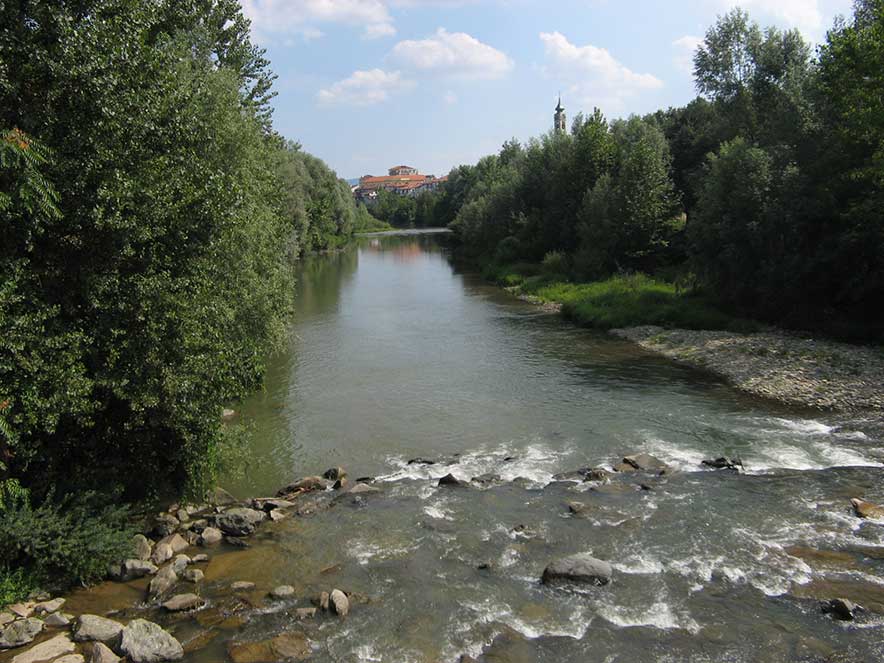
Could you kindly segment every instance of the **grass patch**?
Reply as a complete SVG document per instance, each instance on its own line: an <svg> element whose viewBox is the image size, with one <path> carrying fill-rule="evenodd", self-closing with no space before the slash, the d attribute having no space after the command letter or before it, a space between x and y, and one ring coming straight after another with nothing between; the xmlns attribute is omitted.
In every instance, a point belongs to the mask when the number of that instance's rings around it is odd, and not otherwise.
<svg viewBox="0 0 884 663"><path fill-rule="evenodd" d="M11 569L11 568L0 567L0 610L6 606L26 599L39 585L35 577L22 568Z"/></svg>
<svg viewBox="0 0 884 663"><path fill-rule="evenodd" d="M615 276L602 281L587 283L570 283L563 274L545 274L539 265L519 264L515 265L487 265L483 271L484 277L506 286L517 286L520 291L548 302L561 303L563 315L582 325L602 329L607 329L645 325L701 330L724 330L747 333L759 330L760 325L753 321L733 316L722 310L709 298L695 292L677 291L675 284L640 274Z"/></svg>

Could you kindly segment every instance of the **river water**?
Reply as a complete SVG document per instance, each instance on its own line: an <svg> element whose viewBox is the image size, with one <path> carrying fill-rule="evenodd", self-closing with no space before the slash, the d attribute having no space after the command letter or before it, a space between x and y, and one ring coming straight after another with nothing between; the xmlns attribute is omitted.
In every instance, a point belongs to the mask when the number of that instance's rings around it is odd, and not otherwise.
<svg viewBox="0 0 884 663"><path fill-rule="evenodd" d="M338 498L331 507L262 526L248 550L218 550L208 568L203 594L219 602L231 580L255 581L254 606L232 623L191 616L172 623L180 638L203 637L210 643L187 658L194 661L226 660L227 641L258 640L292 628L306 633L319 661L454 662L464 653L490 661L879 661L884 654L884 524L860 521L850 511L849 497L884 500L884 436L880 422L798 411L741 395L710 375L680 366L609 336L577 328L455 267L434 234L361 238L353 250L304 262L289 352L275 359L264 391L243 404L238 421L253 428L253 444L241 474L228 476L224 485L241 497L271 494L296 478L341 465L354 477L373 476L379 493ZM615 579L603 589L544 585L538 579L551 558L584 551L613 563ZM553 481L554 474L587 466L611 466L635 451L653 454L676 470L665 477L632 473L604 484ZM292 610L334 586L361 597L345 620L327 616L296 623ZM869 611L854 623L838 622L820 612L819 600L844 596L866 605ZM500 474L501 482L462 488L438 487L435 480L449 472L464 480L488 473ZM740 457L747 471L739 474L702 469L700 460L724 455ZM278 583L295 586L297 600L273 603L261 598ZM565 505L575 500L587 506L577 517ZM407 463L416 457L436 461L433 465Z"/></svg>

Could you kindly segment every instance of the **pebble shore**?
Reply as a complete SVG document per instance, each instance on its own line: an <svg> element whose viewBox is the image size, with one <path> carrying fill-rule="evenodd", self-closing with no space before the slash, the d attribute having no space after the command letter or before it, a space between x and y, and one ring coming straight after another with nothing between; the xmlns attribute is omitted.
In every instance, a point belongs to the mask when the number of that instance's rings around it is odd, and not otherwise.
<svg viewBox="0 0 884 663"><path fill-rule="evenodd" d="M744 334L722 331L700 331L642 326L610 331L616 336L635 342L641 347L689 365L711 371L742 391L791 405L838 412L884 411L884 349L802 337L778 331Z"/></svg>

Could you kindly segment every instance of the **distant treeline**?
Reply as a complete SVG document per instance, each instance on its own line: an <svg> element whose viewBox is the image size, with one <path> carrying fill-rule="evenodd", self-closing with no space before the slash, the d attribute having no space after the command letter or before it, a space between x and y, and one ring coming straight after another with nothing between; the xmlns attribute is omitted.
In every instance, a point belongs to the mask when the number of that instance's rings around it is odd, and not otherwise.
<svg viewBox="0 0 884 663"><path fill-rule="evenodd" d="M120 495L126 500L185 493L197 497L214 479L227 439L220 419L223 406L259 388L269 351L282 342L293 291L293 262L301 253L338 248L356 229L375 225L364 208L356 208L348 187L327 166L273 132L270 105L273 78L263 51L249 41L249 27L236 0L78 0L70 2L0 2L0 365L0 604L36 578L59 576L85 581L103 575L108 561L120 553L120 512L106 506Z"/></svg>
<svg viewBox="0 0 884 663"><path fill-rule="evenodd" d="M884 334L884 122L884 0L860 0L850 20L838 20L814 56L799 32L762 29L738 9L720 18L695 53L694 70L699 97L686 106L609 123L599 110L574 118L570 133L550 133L523 145L514 140L473 166L456 167L435 199L421 203L430 216L415 225L447 225L454 229L465 251L484 264L551 261L577 280L599 280L618 273L642 272L661 275L706 292L734 312L800 328L820 329L836 335L880 340Z"/></svg>

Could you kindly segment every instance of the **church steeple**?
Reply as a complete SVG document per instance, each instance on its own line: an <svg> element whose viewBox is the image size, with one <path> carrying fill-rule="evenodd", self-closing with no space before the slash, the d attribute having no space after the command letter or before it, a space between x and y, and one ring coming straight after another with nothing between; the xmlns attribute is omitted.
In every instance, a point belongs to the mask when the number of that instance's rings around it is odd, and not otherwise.
<svg viewBox="0 0 884 663"><path fill-rule="evenodd" d="M561 101L561 95L559 95L558 103L555 109L554 122L554 131L557 133L564 133L567 131L566 126L566 116Z"/></svg>

